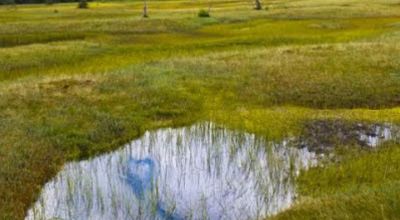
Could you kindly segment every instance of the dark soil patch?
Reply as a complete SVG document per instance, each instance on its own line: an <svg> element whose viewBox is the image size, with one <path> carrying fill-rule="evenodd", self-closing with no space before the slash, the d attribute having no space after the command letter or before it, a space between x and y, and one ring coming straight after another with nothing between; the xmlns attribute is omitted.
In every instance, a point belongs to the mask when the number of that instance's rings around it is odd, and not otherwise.
<svg viewBox="0 0 400 220"><path fill-rule="evenodd" d="M314 120L306 123L303 130L303 134L299 141L299 146L308 148L312 151L319 153L329 152L333 151L336 146L358 146L364 148L371 148L375 147L373 142L375 139L377 144L387 140L395 139L400 137L399 127L393 125L381 123L383 124L376 123L372 124L347 122L342 120Z"/></svg>

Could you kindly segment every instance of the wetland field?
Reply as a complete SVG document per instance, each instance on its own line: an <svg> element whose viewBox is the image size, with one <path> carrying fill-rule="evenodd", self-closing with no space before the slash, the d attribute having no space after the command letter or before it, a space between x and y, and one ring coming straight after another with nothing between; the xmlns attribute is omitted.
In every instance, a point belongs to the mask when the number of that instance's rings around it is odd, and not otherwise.
<svg viewBox="0 0 400 220"><path fill-rule="evenodd" d="M271 219L275 220L314 219L400 219L400 0L274 0L261 2L262 10L254 10L254 2L234 0L147 0L147 17L143 17L143 1L105 1L89 1L87 9L78 9L78 2L38 4L0 4L0 220L108 219Z"/></svg>

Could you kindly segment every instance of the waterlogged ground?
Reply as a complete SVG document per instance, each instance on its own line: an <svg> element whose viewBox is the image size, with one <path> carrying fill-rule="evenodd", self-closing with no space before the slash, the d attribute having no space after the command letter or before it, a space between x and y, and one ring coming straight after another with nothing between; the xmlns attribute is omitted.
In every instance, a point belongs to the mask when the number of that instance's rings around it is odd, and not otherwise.
<svg viewBox="0 0 400 220"><path fill-rule="evenodd" d="M336 146L358 146L364 149L374 149L388 141L398 141L400 136L400 127L397 125L386 123L377 124L355 123L348 123L341 121L333 120L317 120L307 123L305 126L302 137L300 139L301 145L308 147L311 151L319 153L325 153L334 151Z"/></svg>
<svg viewBox="0 0 400 220"><path fill-rule="evenodd" d="M399 128L391 124L373 125L361 124L345 125L340 122L328 122L316 121L308 125L308 136L288 139L279 143L273 142L249 133L228 130L211 123L201 123L188 127L175 129L169 128L147 133L141 138L112 153L89 160L70 163L50 182L46 184L39 199L29 211L26 220L36 220L57 218L64 219L219 219L263 219L287 208L292 204L296 196L294 181L300 170L317 165L318 158L322 158L322 149L328 153L331 139L346 144L357 142L362 147L374 148L386 141L400 137ZM321 155L314 153L321 151Z"/></svg>
<svg viewBox="0 0 400 220"><path fill-rule="evenodd" d="M153 132L148 132L141 138L132 142L120 150L86 161L70 163L50 182L46 184L39 199L29 211L26 219L31 220L56 218L65 219L260 219L288 208L295 198L294 178L300 170L316 164L316 154L308 151L307 148L296 148L288 146L289 142L271 143L252 134L232 131L219 127L212 123L202 123L189 127L174 129L163 129Z"/></svg>
<svg viewBox="0 0 400 220"><path fill-rule="evenodd" d="M162 127L188 125L196 121L214 121L229 127L261 135L278 143L286 137L306 136L305 145L312 151L334 157L331 164L314 167L300 174L296 181L297 202L273 219L397 219L400 214L400 146L399 141L380 147L373 147L394 136L395 132L388 133L384 123L400 125L400 0L309 0L287 1L282 0L263 2L265 10L255 11L251 2L218 0L212 1L211 18L197 18L197 11L210 6L206 1L149 1L149 18L141 19L143 2L90 2L88 10L78 10L75 3L68 4L0 6L0 219L24 219L37 198L47 198L46 214L37 204L36 214L51 215L51 205L59 204L61 213L66 200L71 206L81 199L87 207L95 207L96 196L91 200L85 200L83 195L67 200L63 197L51 197L51 187L57 186L65 173L84 169L67 162L90 158L115 149L142 135L144 131ZM125 184L127 192L144 204L149 203L145 192L156 192L156 184L140 184L145 180L161 184L161 162L144 156L121 162L121 177L114 174L107 180ZM165 191L159 189L160 199L155 199L153 212L162 217L174 205L162 196ZM80 174L89 180L70 181L71 189L78 190L85 181L92 184L92 169L87 175ZM177 202L175 218L184 215L182 208ZM144 169L142 179L137 176L127 176L128 172L139 174L140 169ZM118 199L113 202L108 197L107 204L122 206ZM380 126L358 126L357 123L367 123ZM113 206L109 205L104 209L111 212ZM86 163L91 166L99 158Z"/></svg>

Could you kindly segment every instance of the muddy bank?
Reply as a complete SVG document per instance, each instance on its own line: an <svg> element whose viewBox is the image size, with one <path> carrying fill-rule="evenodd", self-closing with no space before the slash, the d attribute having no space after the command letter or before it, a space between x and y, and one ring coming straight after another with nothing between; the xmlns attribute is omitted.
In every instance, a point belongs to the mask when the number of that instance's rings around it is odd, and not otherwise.
<svg viewBox="0 0 400 220"><path fill-rule="evenodd" d="M336 146L358 146L362 148L375 148L379 145L387 141L399 141L400 135L400 126L387 123L357 123L338 120L316 120L307 122L304 126L302 134L297 141L297 145L302 148L306 147L311 151L318 153L324 153L333 151Z"/></svg>

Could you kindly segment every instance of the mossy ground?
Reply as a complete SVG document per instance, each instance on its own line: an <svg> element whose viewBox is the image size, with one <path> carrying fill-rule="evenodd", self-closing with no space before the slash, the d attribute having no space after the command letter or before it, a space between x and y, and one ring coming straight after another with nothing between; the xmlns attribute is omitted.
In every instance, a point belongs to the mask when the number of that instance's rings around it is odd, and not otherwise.
<svg viewBox="0 0 400 220"><path fill-rule="evenodd" d="M66 161L90 157L116 148L142 134L145 130L168 126L186 125L200 120L211 120L233 128L245 130L266 136L272 140L300 134L304 122L312 120L336 119L350 121L383 122L400 123L400 16L400 1L312 0L289 1L279 0L264 3L267 10L254 11L250 2L236 1L213 1L210 19L197 17L197 10L208 7L208 2L178 1L149 1L149 18L141 18L141 2L90 2L88 10L77 10L75 4L0 6L0 219L22 219L29 206L35 199L44 183L56 173ZM305 172L299 178L300 200L294 207L276 217L282 219L394 219L400 215L399 154L399 146L393 144L378 151L371 152L346 150L340 164L331 164Z"/></svg>

